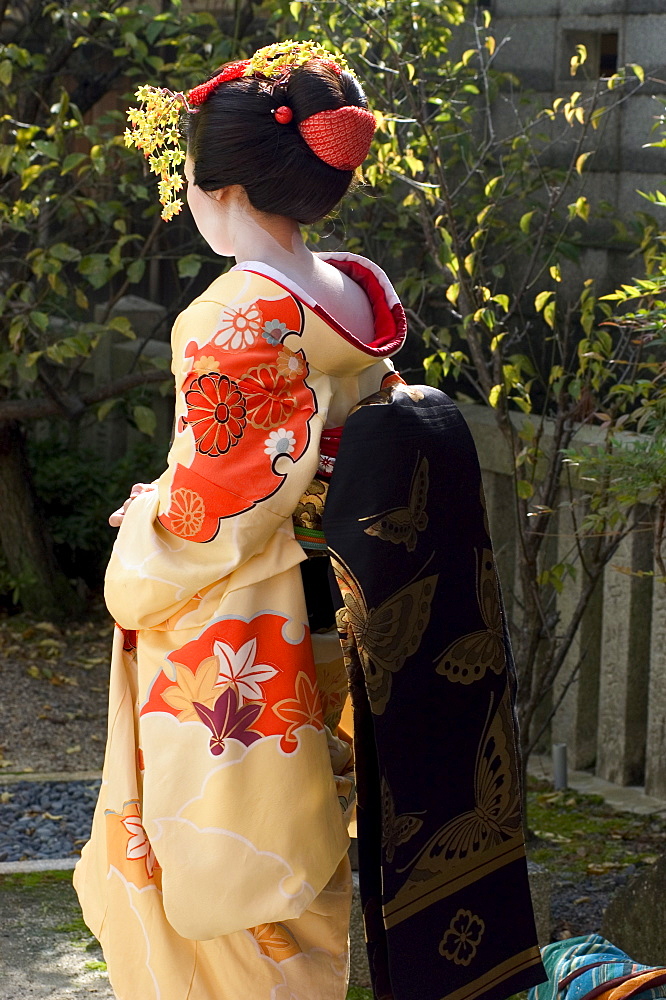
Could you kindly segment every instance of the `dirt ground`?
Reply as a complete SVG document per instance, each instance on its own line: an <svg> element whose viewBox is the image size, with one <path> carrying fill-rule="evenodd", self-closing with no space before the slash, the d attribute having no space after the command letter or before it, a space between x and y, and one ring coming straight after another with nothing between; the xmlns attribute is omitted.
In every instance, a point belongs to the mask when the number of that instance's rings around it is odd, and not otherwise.
<svg viewBox="0 0 666 1000"><path fill-rule="evenodd" d="M92 607L86 620L60 627L21 615L0 617L0 772L36 772L101 770L105 739L108 690L108 677L113 623L105 609L98 603Z"/></svg>
<svg viewBox="0 0 666 1000"><path fill-rule="evenodd" d="M101 950L83 923L71 880L71 872L0 876L0 1000L113 1000L114 995L108 982Z"/></svg>

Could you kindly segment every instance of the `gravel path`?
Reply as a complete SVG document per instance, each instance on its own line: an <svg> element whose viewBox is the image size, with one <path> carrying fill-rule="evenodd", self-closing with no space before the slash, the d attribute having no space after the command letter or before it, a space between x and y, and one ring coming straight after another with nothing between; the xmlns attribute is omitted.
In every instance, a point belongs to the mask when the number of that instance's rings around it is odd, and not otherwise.
<svg viewBox="0 0 666 1000"><path fill-rule="evenodd" d="M80 853L82 847L89 837L93 811L100 785L100 781L49 782L25 781L3 785L0 779L0 863L45 858L63 858Z"/></svg>

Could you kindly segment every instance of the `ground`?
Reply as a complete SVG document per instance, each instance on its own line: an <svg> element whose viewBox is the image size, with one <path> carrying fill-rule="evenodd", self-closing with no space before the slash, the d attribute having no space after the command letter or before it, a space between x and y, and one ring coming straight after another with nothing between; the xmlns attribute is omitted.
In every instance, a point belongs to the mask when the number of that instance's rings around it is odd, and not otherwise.
<svg viewBox="0 0 666 1000"><path fill-rule="evenodd" d="M0 704L0 777L3 768L10 772L34 771L39 772L101 770L105 741L111 635L113 626L106 610L97 604L85 621L60 627L19 615L0 619L0 688L3 694Z"/></svg>
<svg viewBox="0 0 666 1000"><path fill-rule="evenodd" d="M98 604L84 621L62 628L21 615L0 618L0 685L4 695L0 703L0 773L35 772L81 772L101 769L105 736L109 662L112 625L105 610ZM558 938L599 931L604 907L613 891L639 866L653 863L666 846L666 820L615 812L600 799L568 792L554 792L546 782L530 781L528 819L533 836L529 846L530 857L550 870L553 880L553 936ZM83 1000L87 997L112 998L99 947L83 925L71 884L71 872L0 877L0 918L3 970L0 1000ZM348 1000L371 1000L371 992L352 985Z"/></svg>

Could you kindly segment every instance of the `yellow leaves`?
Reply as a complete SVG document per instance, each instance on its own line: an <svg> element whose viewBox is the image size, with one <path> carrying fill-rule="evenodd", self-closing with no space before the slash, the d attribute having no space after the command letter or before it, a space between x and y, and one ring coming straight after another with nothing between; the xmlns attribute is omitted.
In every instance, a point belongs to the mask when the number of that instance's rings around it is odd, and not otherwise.
<svg viewBox="0 0 666 1000"><path fill-rule="evenodd" d="M555 264L549 267L549 271L551 278L557 282L561 282L562 280L559 264Z"/></svg>
<svg viewBox="0 0 666 1000"><path fill-rule="evenodd" d="M459 282L454 282L447 288L446 293L446 297L449 302L454 305L457 304L458 299L460 292L460 286Z"/></svg>
<svg viewBox="0 0 666 1000"><path fill-rule="evenodd" d="M543 317L548 326L553 330L555 326L556 306L555 300L551 300L545 307L543 311Z"/></svg>
<svg viewBox="0 0 666 1000"><path fill-rule="evenodd" d="M592 112L590 118L590 123L595 131L598 127L601 119L607 110L605 107L596 107Z"/></svg>
<svg viewBox="0 0 666 1000"><path fill-rule="evenodd" d="M588 158L594 155L594 151L589 151L579 155L576 160L575 164L575 168L578 173L582 174L584 166Z"/></svg>
<svg viewBox="0 0 666 1000"><path fill-rule="evenodd" d="M503 179L503 175L500 174L492 178L485 186L484 190L484 194L488 197L492 196L493 192L494 192L496 187L500 184Z"/></svg>
<svg viewBox="0 0 666 1000"><path fill-rule="evenodd" d="M554 329L556 312L556 305L553 291L542 291L535 298L535 310L542 313L544 320L551 329Z"/></svg>
<svg viewBox="0 0 666 1000"><path fill-rule="evenodd" d="M578 70L587 60L587 47L583 44L577 44L575 53L570 60L570 74L572 77L576 75Z"/></svg>
<svg viewBox="0 0 666 1000"><path fill-rule="evenodd" d="M492 388L489 394L488 400L489 404L492 408L497 408L498 404L504 390L503 386L500 384L495 384Z"/></svg>
<svg viewBox="0 0 666 1000"><path fill-rule="evenodd" d="M524 214L521 218L519 223L519 227L521 231L525 234L529 234L531 221L536 212L533 210Z"/></svg>
<svg viewBox="0 0 666 1000"><path fill-rule="evenodd" d="M590 210L590 205L586 197L580 196L575 202L568 205L569 216L571 220L577 216L586 222L589 220Z"/></svg>

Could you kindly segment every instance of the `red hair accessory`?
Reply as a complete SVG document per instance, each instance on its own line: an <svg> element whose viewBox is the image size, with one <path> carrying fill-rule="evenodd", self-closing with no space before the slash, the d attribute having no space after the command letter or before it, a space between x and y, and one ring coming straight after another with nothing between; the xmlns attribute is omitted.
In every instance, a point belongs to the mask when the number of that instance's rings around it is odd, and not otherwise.
<svg viewBox="0 0 666 1000"><path fill-rule="evenodd" d="M238 79L244 76L247 69L250 64L250 60L244 60L231 63L227 66L218 74L206 82L194 88L187 96L188 105L192 107L197 107L205 102L212 92L221 84L228 81Z"/></svg>
<svg viewBox="0 0 666 1000"><path fill-rule="evenodd" d="M287 106L283 105L276 109L274 113L276 122L283 124L287 124L291 122L293 118L293 110Z"/></svg>
<svg viewBox="0 0 666 1000"><path fill-rule="evenodd" d="M371 111L355 106L344 106L338 109L318 112L301 122L298 127L307 144L320 159L339 170L352 170L359 166L366 158L376 129L376 120Z"/></svg>

